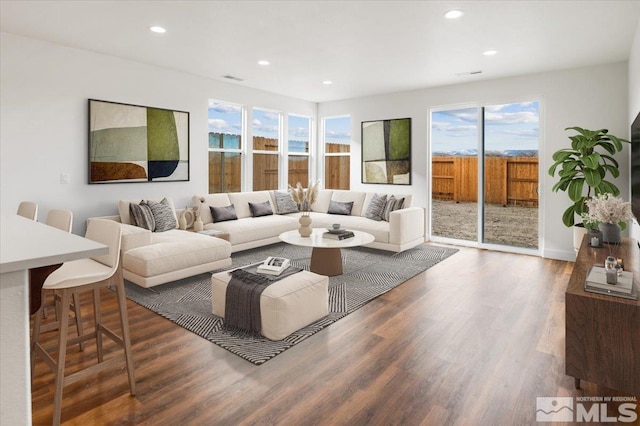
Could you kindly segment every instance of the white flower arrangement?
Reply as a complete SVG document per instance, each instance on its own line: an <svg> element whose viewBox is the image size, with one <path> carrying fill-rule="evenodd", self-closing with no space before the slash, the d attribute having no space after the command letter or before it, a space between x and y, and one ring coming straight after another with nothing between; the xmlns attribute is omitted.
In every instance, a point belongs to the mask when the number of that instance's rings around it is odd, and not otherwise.
<svg viewBox="0 0 640 426"><path fill-rule="evenodd" d="M628 202L624 202L621 198L613 196L611 193L603 193L585 201L588 211L582 215L584 221L591 224L598 223L618 224L623 230L626 226L626 223L634 218L631 209L631 204Z"/></svg>
<svg viewBox="0 0 640 426"><path fill-rule="evenodd" d="M292 197L293 201L297 204L304 215L308 215L311 207L317 199L319 188L320 182L318 179L313 185L309 184L309 188L304 189L299 181L295 187L289 185L289 191Z"/></svg>

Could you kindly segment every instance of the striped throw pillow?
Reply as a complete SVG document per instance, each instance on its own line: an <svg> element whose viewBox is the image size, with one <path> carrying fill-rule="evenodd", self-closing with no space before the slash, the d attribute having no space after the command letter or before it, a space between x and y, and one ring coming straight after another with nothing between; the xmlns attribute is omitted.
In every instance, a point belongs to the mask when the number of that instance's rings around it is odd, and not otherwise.
<svg viewBox="0 0 640 426"><path fill-rule="evenodd" d="M132 225L153 231L155 230L155 222L152 211L148 205L143 201L139 204L131 203L129 205L129 211Z"/></svg>
<svg viewBox="0 0 640 426"><path fill-rule="evenodd" d="M404 198L396 199L392 194L387 200L383 211L382 220L389 222L390 212L403 208Z"/></svg>

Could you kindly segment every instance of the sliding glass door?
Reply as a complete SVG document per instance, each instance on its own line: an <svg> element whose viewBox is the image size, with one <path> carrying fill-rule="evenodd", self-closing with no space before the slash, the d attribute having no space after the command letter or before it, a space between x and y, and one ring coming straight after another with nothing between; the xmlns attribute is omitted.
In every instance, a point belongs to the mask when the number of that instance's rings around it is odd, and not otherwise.
<svg viewBox="0 0 640 426"><path fill-rule="evenodd" d="M481 246L495 245L527 250L538 248L538 180L539 108L538 102L519 103L436 110L431 112L431 226L430 231L432 239L455 240Z"/></svg>

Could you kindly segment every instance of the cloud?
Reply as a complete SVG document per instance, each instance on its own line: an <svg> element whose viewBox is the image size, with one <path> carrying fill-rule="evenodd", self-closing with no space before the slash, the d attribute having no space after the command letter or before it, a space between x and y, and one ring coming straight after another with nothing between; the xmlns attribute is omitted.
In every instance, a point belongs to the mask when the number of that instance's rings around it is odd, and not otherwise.
<svg viewBox="0 0 640 426"><path fill-rule="evenodd" d="M236 105L228 104L213 100L209 100L209 109L221 113L241 113L241 107Z"/></svg>
<svg viewBox="0 0 640 426"><path fill-rule="evenodd" d="M262 126L262 122L258 119L253 119L253 123L252 121L253 126L259 127Z"/></svg>
<svg viewBox="0 0 640 426"><path fill-rule="evenodd" d="M262 115L263 117L269 121L273 121L278 122L280 114L276 112L264 111Z"/></svg>
<svg viewBox="0 0 640 426"><path fill-rule="evenodd" d="M308 139L309 135L309 128L307 127L297 127L293 128L289 128L289 136L291 137Z"/></svg>
<svg viewBox="0 0 640 426"><path fill-rule="evenodd" d="M531 123L538 123L538 116L535 112L531 111L523 111L521 112L506 113L485 112L485 122L492 124L508 124Z"/></svg>
<svg viewBox="0 0 640 426"><path fill-rule="evenodd" d="M537 127L536 129L532 129L512 130L506 130L496 133L501 133L503 134L526 138L531 138L533 137L537 138L539 134Z"/></svg>
<svg viewBox="0 0 640 426"><path fill-rule="evenodd" d="M221 119L208 119L209 130L215 130L213 131L221 132L228 128L229 126L227 122L225 120Z"/></svg>
<svg viewBox="0 0 640 426"><path fill-rule="evenodd" d="M341 132L329 130L327 131L326 132L326 137L332 139L350 139L350 132L344 131Z"/></svg>
<svg viewBox="0 0 640 426"><path fill-rule="evenodd" d="M432 126L435 130L447 133L450 136L456 137L460 137L472 135L476 134L477 130L477 125L456 125L451 123L443 122L432 122Z"/></svg>

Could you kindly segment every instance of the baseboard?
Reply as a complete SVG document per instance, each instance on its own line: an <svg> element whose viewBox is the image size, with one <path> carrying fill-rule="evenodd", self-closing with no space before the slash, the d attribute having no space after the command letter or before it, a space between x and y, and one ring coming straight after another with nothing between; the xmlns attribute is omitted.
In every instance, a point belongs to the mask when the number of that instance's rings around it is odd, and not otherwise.
<svg viewBox="0 0 640 426"><path fill-rule="evenodd" d="M558 250L554 250L545 249L543 252L542 257L547 258L566 261L575 262L576 258L576 254L575 251Z"/></svg>

